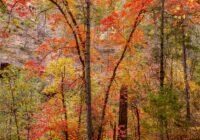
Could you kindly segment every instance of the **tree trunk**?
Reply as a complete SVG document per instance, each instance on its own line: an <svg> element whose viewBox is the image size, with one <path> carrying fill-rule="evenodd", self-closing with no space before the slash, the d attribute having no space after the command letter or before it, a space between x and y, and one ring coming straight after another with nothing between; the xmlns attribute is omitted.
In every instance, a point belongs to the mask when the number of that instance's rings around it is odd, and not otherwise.
<svg viewBox="0 0 200 140"><path fill-rule="evenodd" d="M30 129L30 124L28 124L27 128L28 126L27 131L27 140L30 140L30 133L31 127Z"/></svg>
<svg viewBox="0 0 200 140"><path fill-rule="evenodd" d="M113 134L113 140L116 140L116 122L114 123Z"/></svg>
<svg viewBox="0 0 200 140"><path fill-rule="evenodd" d="M183 25L182 28L182 48L183 54L182 52L183 60L183 64L184 76L185 90L186 98L185 96L186 104L186 119L189 121L191 119L190 108L190 96L189 85L188 74L187 69L188 71L187 60L187 50L185 42L185 33Z"/></svg>
<svg viewBox="0 0 200 140"><path fill-rule="evenodd" d="M166 139L169 140L170 140L170 138L168 128L168 122L165 122L165 129Z"/></svg>
<svg viewBox="0 0 200 140"><path fill-rule="evenodd" d="M64 115L64 119L66 122L65 121L66 125L66 130L64 131L65 139L66 140L68 140L68 128L67 119L68 121L67 116L67 108L65 100L64 90L64 86L65 72L65 66L64 68L61 79L61 93L62 101L63 109L65 110Z"/></svg>
<svg viewBox="0 0 200 140"><path fill-rule="evenodd" d="M165 0L161 0L161 19L160 34L160 87L161 93L164 87L165 69L164 71L164 34L165 36L164 32L165 24L164 25L165 19L164 15L165 9ZM163 125L163 120L161 119L159 119L160 127L161 127L160 130L160 139L163 140L164 140Z"/></svg>
<svg viewBox="0 0 200 140"><path fill-rule="evenodd" d="M11 94L12 100L12 109L11 110L13 114L15 122L16 129L17 135L17 140L18 140L22 139L20 138L19 127L17 115L17 110L15 102L16 104L15 100L14 93L12 86L10 78L9 80L9 86Z"/></svg>
<svg viewBox="0 0 200 140"><path fill-rule="evenodd" d="M171 63L170 66L171 64L170 69L170 89L172 90L173 89L173 85L174 77L173 76L174 74L173 69L174 71L173 66L173 60L174 62L173 58L174 60L173 55L171 59Z"/></svg>
<svg viewBox="0 0 200 140"><path fill-rule="evenodd" d="M9 140L12 140L12 116L10 116L9 123ZM12 113L12 109L11 107L11 111Z"/></svg>
<svg viewBox="0 0 200 140"><path fill-rule="evenodd" d="M140 117L139 110L137 106L135 106L135 111L137 122L137 134L138 140L141 140L141 136L140 123Z"/></svg>
<svg viewBox="0 0 200 140"><path fill-rule="evenodd" d="M128 114L128 91L127 86L125 86L123 85L120 90L120 97L119 112L119 116L118 131L118 140L127 140L127 130Z"/></svg>
<svg viewBox="0 0 200 140"><path fill-rule="evenodd" d="M164 86L164 79L165 75L164 66L164 27L165 29L164 24L165 20L164 20L165 4L165 0L161 0L161 22L160 33L161 31L160 40L161 38L160 43L160 88L162 89Z"/></svg>
<svg viewBox="0 0 200 140"><path fill-rule="evenodd" d="M27 132L26 137L27 139L25 140L30 140L30 136L31 124L31 119L30 112L29 114L27 107L27 103L26 105L26 119L27 123L26 130Z"/></svg>
<svg viewBox="0 0 200 140"><path fill-rule="evenodd" d="M80 136L80 132L82 119L83 105L83 101L82 90L80 93L80 109L78 113L78 124L77 137L79 140Z"/></svg>
<svg viewBox="0 0 200 140"><path fill-rule="evenodd" d="M85 57L85 82L86 98L87 115L87 134L88 140L92 140L93 131L92 128L92 115L91 98L91 83L90 66L90 48L91 44L90 31L90 27L91 29L90 24L91 20L90 19L90 0L86 0L86 6L87 4L86 9L86 40Z"/></svg>
<svg viewBox="0 0 200 140"><path fill-rule="evenodd" d="M164 140L164 123L162 119L159 119L160 131L160 139L163 140Z"/></svg>

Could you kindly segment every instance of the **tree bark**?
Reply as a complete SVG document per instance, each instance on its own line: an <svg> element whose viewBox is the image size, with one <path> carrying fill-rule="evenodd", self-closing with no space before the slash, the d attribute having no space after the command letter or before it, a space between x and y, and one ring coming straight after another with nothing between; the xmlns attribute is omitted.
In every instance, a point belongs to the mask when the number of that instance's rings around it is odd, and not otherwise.
<svg viewBox="0 0 200 140"><path fill-rule="evenodd" d="M164 35L165 23L164 25L165 19L164 15L165 9L165 0L161 0L161 19L160 34L160 90L162 93L164 86L165 71L164 68L164 39L165 33ZM164 127L163 125L163 121L160 117L159 121L161 129L160 127L160 139L163 140L164 140L163 127Z"/></svg>
<svg viewBox="0 0 200 140"><path fill-rule="evenodd" d="M127 86L123 85L120 90L120 98L119 111L119 115L118 130L118 140L127 140L127 131L128 115L128 91Z"/></svg>
<svg viewBox="0 0 200 140"><path fill-rule="evenodd" d="M163 19L165 19L164 15L165 9L165 0L161 0L161 22L160 33L161 31L160 40L160 88L162 89L164 86L164 79L165 75L164 66L164 30L165 26L164 24L165 20Z"/></svg>
<svg viewBox="0 0 200 140"><path fill-rule="evenodd" d="M136 104L135 108L135 112L137 121L137 134L138 140L141 140L141 136L140 123L140 117L139 110Z"/></svg>
<svg viewBox="0 0 200 140"><path fill-rule="evenodd" d="M186 106L186 118L189 122L191 118L190 107L190 93L189 89L190 91L189 83L188 74L187 70L188 72L187 57L187 50L185 42L185 34L184 25L182 25L182 49L183 53L182 51L183 62L184 78L185 88L185 92L186 96L185 94Z"/></svg>
<svg viewBox="0 0 200 140"><path fill-rule="evenodd" d="M171 64L170 69L170 88L172 91L173 88L173 84L174 78L173 74L174 76L174 72L172 71L174 71L173 64L174 59L172 55L171 62L170 66Z"/></svg>
<svg viewBox="0 0 200 140"><path fill-rule="evenodd" d="M117 136L116 131L116 122L114 122L113 133L113 140L116 140L116 134Z"/></svg>
<svg viewBox="0 0 200 140"><path fill-rule="evenodd" d="M85 58L85 82L86 98L87 115L87 138L88 140L92 140L93 131L92 124L92 115L91 98L91 77L90 70L91 72L90 63L90 54L91 40L90 36L91 28L90 23L91 25L90 14L90 4L91 6L90 0L86 0L86 41Z"/></svg>
<svg viewBox="0 0 200 140"><path fill-rule="evenodd" d="M65 72L65 66L64 69L62 73L61 80L61 90L62 104L64 111L64 119L66 122L65 121L66 125L66 130L64 131L65 139L66 140L68 140L68 136L69 138L68 133L68 128L67 119L68 121L67 116L67 108L65 100L64 90L64 86Z"/></svg>

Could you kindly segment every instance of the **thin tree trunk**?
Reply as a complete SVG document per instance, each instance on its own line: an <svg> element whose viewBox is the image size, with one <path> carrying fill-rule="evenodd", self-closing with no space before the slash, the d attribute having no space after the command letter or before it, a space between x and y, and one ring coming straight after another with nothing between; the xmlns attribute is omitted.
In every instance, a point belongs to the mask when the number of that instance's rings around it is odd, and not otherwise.
<svg viewBox="0 0 200 140"><path fill-rule="evenodd" d="M27 104L26 107L26 111L27 121L26 119L27 123L27 127L26 125L27 132L27 136L26 134L27 140L30 140L30 128L31 130L30 124L31 118L27 108Z"/></svg>
<svg viewBox="0 0 200 140"><path fill-rule="evenodd" d="M161 22L160 33L161 31L160 40L161 38L160 43L160 88L162 89L164 86L164 79L165 75L164 66L164 32L165 24L164 26L165 19L164 21L165 16L164 18L165 6L165 0L161 0Z"/></svg>
<svg viewBox="0 0 200 140"><path fill-rule="evenodd" d="M173 55L171 59L171 63L170 66L171 64L170 69L170 89L172 90L173 89L173 85L174 77L173 76L174 74L173 69L174 71L173 66L173 58L174 60Z"/></svg>
<svg viewBox="0 0 200 140"><path fill-rule="evenodd" d="M186 118L189 122L191 118L190 109L190 96L189 85L188 74L187 69L188 71L187 60L187 49L185 43L185 33L183 25L182 27L182 48L183 54L182 52L183 60L183 64L184 76L185 90L186 98L185 96L186 104Z"/></svg>
<svg viewBox="0 0 200 140"><path fill-rule="evenodd" d="M127 131L128 115L128 91L127 86L125 86L123 85L120 90L120 96L119 111L119 116L118 131L118 140L127 140Z"/></svg>
<svg viewBox="0 0 200 140"><path fill-rule="evenodd" d="M140 117L139 110L137 106L135 106L135 111L137 122L137 134L138 140L141 140L141 136L140 123Z"/></svg>
<svg viewBox="0 0 200 140"><path fill-rule="evenodd" d="M168 122L165 122L165 131L167 140L171 140L170 139L168 128Z"/></svg>
<svg viewBox="0 0 200 140"><path fill-rule="evenodd" d="M12 140L12 116L10 114L9 125L9 140ZM12 109L11 107L11 111L12 113Z"/></svg>
<svg viewBox="0 0 200 140"><path fill-rule="evenodd" d="M165 69L164 71L164 36L165 36L164 32L165 24L164 25L165 19L164 15L165 9L165 0L161 0L161 19L160 34L160 87L161 93L164 87ZM161 119L159 119L160 127L160 139L163 140L164 140L164 136L163 129L164 128L163 124L163 120Z"/></svg>
<svg viewBox="0 0 200 140"><path fill-rule="evenodd" d="M17 136L18 140L20 140L20 136L19 129L18 121L17 117L16 110L12 113L14 113L15 123L16 127L17 131L16 129L17 133Z"/></svg>
<svg viewBox="0 0 200 140"><path fill-rule="evenodd" d="M62 73L61 82L61 91L62 101L63 109L65 110L64 115L64 119L66 122L65 121L66 125L66 130L64 131L65 137L66 140L68 140L68 126L67 119L68 121L67 116L67 108L65 100L64 91L64 86L65 72L65 66L64 69Z"/></svg>
<svg viewBox="0 0 200 140"><path fill-rule="evenodd" d="M30 140L30 128L31 130L30 125L29 123L27 126L28 127L27 130L27 140Z"/></svg>
<svg viewBox="0 0 200 140"><path fill-rule="evenodd" d="M117 136L116 132L117 128L116 130L116 122L114 122L113 135L113 140L116 140L116 134Z"/></svg>
<svg viewBox="0 0 200 140"><path fill-rule="evenodd" d="M80 99L80 107L78 119L78 124L77 137L79 140L80 136L80 132L82 119L83 105L83 101L82 92L81 90Z"/></svg>
<svg viewBox="0 0 200 140"><path fill-rule="evenodd" d="M163 140L164 140L164 124L162 119L159 119L160 131L160 139Z"/></svg>
<svg viewBox="0 0 200 140"><path fill-rule="evenodd" d="M90 34L91 36L90 31L91 30L90 23L91 23L90 16L90 4L91 6L90 0L86 0L86 6L87 4L86 9L86 41L85 58L85 82L86 98L87 115L87 138L88 140L92 140L93 131L92 124L92 115L91 98L91 79L90 70L91 72L90 67L90 53L91 41Z"/></svg>
<svg viewBox="0 0 200 140"><path fill-rule="evenodd" d="M16 107L14 93L11 82L10 78L9 81L9 87L11 92L12 102L12 112L14 117L16 129L17 135L17 139L20 140L19 126L18 123L17 113L17 109L14 107Z"/></svg>

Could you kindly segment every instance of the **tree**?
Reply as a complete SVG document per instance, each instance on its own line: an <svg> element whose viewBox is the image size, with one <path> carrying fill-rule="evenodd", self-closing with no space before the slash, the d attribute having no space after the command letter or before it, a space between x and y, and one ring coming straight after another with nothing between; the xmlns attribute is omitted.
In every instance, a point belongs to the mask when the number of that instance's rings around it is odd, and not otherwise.
<svg viewBox="0 0 200 140"><path fill-rule="evenodd" d="M165 78L164 74L165 76L164 67L164 37L165 39L164 33L165 25L164 27L165 21L165 16L164 18L165 8L165 0L161 0L161 20L160 33L161 31L160 40L160 85L161 91L164 86L164 76Z"/></svg>
<svg viewBox="0 0 200 140"><path fill-rule="evenodd" d="M37 111L36 110L38 104L41 97L38 93L41 87L41 82L39 79L35 78L29 78L27 81L27 76L28 72L25 70L20 69L11 65L7 67L0 71L2 75L2 77L0 80L1 87L0 94L1 99L0 102L1 104L5 104L0 108L1 110L0 117L2 126L6 126L1 128L1 138L12 139L30 139L30 125L33 121L32 114Z"/></svg>
<svg viewBox="0 0 200 140"><path fill-rule="evenodd" d="M191 118L190 107L190 96L189 87L190 89L189 85L188 76L188 72L187 57L187 49L185 43L185 36L184 25L182 25L182 46L183 56L182 54L183 58L183 62L184 76L185 89L186 99L186 117L189 122Z"/></svg>
<svg viewBox="0 0 200 140"><path fill-rule="evenodd" d="M87 112L87 130L88 140L92 140L92 132L93 134L92 125L92 115L91 98L91 85L90 68L90 41L91 43L90 37L91 36L90 33L91 24L90 26L91 21L90 12L90 4L91 6L90 0L86 0L86 6L87 4L86 9L86 28L87 26L86 33L86 43L85 47L86 45L85 54L85 82L86 96Z"/></svg>
<svg viewBox="0 0 200 140"><path fill-rule="evenodd" d="M128 90L127 87L124 85L123 84L120 90L119 107L119 115L118 130L118 140L127 140L127 131L128 115L128 92L127 94Z"/></svg>
<svg viewBox="0 0 200 140"><path fill-rule="evenodd" d="M64 139L68 139L75 138L76 136L72 130L74 126L73 126L74 124L70 121L71 119L72 118L68 117L69 111L69 105L67 102L67 100L72 89L76 89L77 79L73 65L74 63L72 59L68 58L60 58L57 60L55 60L48 64L46 68L45 74L43 74L43 78L46 79L52 78L52 82L45 87L42 92L45 97L46 95L46 100L43 104L45 105L39 107L43 108L39 112L34 114L35 115L36 123L32 124L32 130L31 132L33 139L37 139L42 137L46 134L53 133L56 135L49 135L50 138L57 137ZM45 116L42 119L41 116Z"/></svg>
<svg viewBox="0 0 200 140"><path fill-rule="evenodd" d="M111 88L112 85L115 79L117 71L119 67L125 56L127 50L130 44L135 31L141 21L143 17L144 12L151 2L151 0L147 0L147 1L144 0L139 2L135 5L134 6L134 1L132 1L125 6L128 6L126 7L132 9L129 11L133 12L137 12L135 14L135 18L133 22L131 27L132 27L129 35L126 41L120 57L115 66L114 67L112 74L110 79L106 90L104 102L101 117L101 121L100 126L98 132L98 140L100 140L102 135L103 124L105 117L107 105L110 92ZM111 17L113 16L109 17L104 21L108 27L112 26L112 23L115 23L115 21L111 21L116 19L112 18ZM113 13L114 18L116 16L116 13ZM131 11L135 8L136 11ZM107 20L108 22L107 24L106 22Z"/></svg>

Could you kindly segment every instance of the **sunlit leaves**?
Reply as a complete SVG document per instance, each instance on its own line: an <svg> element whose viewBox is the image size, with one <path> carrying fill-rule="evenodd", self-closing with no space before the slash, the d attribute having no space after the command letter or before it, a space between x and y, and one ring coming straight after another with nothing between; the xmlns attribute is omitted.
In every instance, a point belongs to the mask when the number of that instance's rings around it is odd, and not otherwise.
<svg viewBox="0 0 200 140"><path fill-rule="evenodd" d="M75 68L75 64L72 59L68 58L60 58L57 60L51 61L47 66L45 70L45 75L44 73L43 78L47 80L49 84L44 88L43 92L46 93L58 93L60 92L61 80L61 79L64 75L65 77L64 83L67 89L72 89L76 84L76 82L72 82L78 77L76 77Z"/></svg>
<svg viewBox="0 0 200 140"><path fill-rule="evenodd" d="M75 68L74 67L75 65L72 59L68 58L59 58L58 60L54 60L48 64L47 68L46 69L46 73L58 78L58 77L60 78L61 77L64 72L66 76L66 77L70 78L74 76L75 72Z"/></svg>

